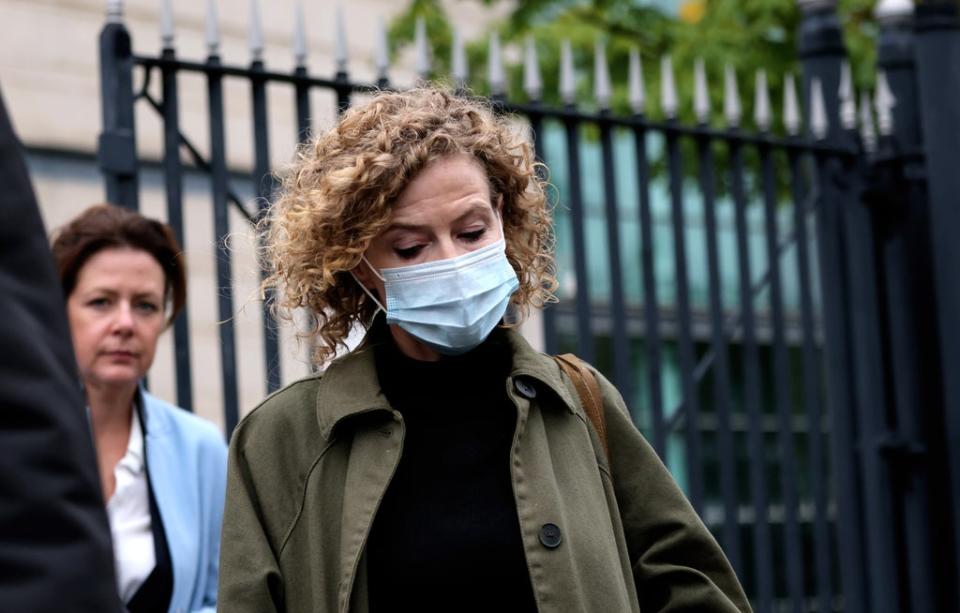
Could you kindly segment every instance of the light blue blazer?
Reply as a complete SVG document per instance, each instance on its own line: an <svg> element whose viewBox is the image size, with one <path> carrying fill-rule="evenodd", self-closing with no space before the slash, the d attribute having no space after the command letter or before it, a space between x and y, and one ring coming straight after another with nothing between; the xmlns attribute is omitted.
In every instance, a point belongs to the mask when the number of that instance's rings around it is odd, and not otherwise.
<svg viewBox="0 0 960 613"><path fill-rule="evenodd" d="M201 612L214 613L217 599L220 536L226 485L227 449L223 436L215 425L142 391L147 469L167 539L173 571L173 588L169 611L173 613Z"/></svg>

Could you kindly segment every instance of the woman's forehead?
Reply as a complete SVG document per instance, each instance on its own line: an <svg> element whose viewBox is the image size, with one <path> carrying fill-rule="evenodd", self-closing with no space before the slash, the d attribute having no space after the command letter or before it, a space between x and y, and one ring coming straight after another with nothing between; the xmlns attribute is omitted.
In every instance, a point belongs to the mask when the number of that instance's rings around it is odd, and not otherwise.
<svg viewBox="0 0 960 613"><path fill-rule="evenodd" d="M394 205L394 210L400 210L422 201L433 201L457 198L475 194L489 202L490 196L489 181L485 170L474 157L464 154L455 154L432 161L415 175L398 197Z"/></svg>
<svg viewBox="0 0 960 613"><path fill-rule="evenodd" d="M76 288L87 290L124 286L136 287L140 292L153 291L163 294L165 282L165 275L161 266L151 254L143 250L123 247L101 249L89 257L78 272Z"/></svg>

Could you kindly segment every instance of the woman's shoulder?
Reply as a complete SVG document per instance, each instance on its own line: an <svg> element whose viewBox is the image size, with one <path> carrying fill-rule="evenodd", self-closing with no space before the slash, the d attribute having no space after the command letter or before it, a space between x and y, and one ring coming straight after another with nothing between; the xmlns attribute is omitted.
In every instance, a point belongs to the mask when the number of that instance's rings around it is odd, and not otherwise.
<svg viewBox="0 0 960 613"><path fill-rule="evenodd" d="M147 414L148 432L152 429L159 434L169 432L196 445L207 447L218 447L225 448L226 444L224 437L219 428L213 423L189 411L148 393L143 392L144 406Z"/></svg>
<svg viewBox="0 0 960 613"><path fill-rule="evenodd" d="M293 382L268 396L255 407L239 422L231 440L243 441L251 439L268 438L276 440L278 436L299 435L314 431L317 427L316 405L318 388L321 378L321 374L314 374Z"/></svg>

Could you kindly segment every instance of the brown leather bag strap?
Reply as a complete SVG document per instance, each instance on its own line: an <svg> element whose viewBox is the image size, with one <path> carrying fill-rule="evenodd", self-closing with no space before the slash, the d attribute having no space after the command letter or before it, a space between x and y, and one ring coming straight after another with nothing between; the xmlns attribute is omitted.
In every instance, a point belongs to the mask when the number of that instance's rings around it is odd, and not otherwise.
<svg viewBox="0 0 960 613"><path fill-rule="evenodd" d="M605 421L602 403L602 397L598 380L591 370L587 367L585 363L576 356L570 353L561 355L553 356L555 361L571 380L574 384L582 406L599 437L602 444L605 456L609 459L609 454Z"/></svg>

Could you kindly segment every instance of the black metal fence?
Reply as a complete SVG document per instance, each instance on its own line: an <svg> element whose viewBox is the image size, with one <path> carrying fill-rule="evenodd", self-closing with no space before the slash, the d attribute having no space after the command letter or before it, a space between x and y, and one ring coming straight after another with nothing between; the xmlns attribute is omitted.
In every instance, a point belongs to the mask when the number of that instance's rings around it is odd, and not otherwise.
<svg viewBox="0 0 960 613"><path fill-rule="evenodd" d="M602 46L597 48L596 111L575 105L573 64L567 47L560 87L570 104L559 108L541 104L535 50L527 49L526 103L514 103L504 90L503 70L491 59L491 85L498 107L527 121L538 153L553 170L559 194L558 221L560 260L562 302L542 312L546 352L574 351L609 374L633 408L634 416L724 547L759 611L956 611L960 538L960 386L954 373L960 372L960 283L957 248L960 141L960 24L954 4L925 3L913 11L887 11L880 33L878 90L856 100L833 2L803 2L801 96L790 77L784 79L782 134L776 135L765 75L757 75L754 128L745 131L734 72L726 72L725 128L711 125L704 64L697 65L696 126L680 123L669 58L662 61L661 119L648 118L639 56L632 58L629 89L633 116L614 115ZM138 206L135 104L149 104L163 119L167 217L183 242L182 153L211 177L217 259L217 292L225 422L229 433L239 417L230 258L226 250L229 206L256 220L230 184L224 141L224 80L249 84L254 140L254 190L260 207L272 196L266 88L278 84L293 89L299 139L310 133L309 92L332 91L342 111L356 94L390 86L385 57L379 58L377 83L351 81L343 55L331 80L309 74L301 28L295 37L296 69L289 73L267 70L257 23L251 37L253 60L248 66L225 65L219 56L215 27L209 33L210 56L204 61L183 61L174 52L169 4L164 2L164 47L157 57L134 56L116 1L101 37L104 126L99 148L109 201ZM205 157L179 127L178 77L192 72L206 79L210 151ZM185 313L174 324L178 403L191 407L190 336ZM280 387L277 329L264 311L266 389ZM584 172L590 152L598 154L599 174ZM421 71L428 72L426 50L419 49ZM150 79L159 79L161 94L151 94Z"/></svg>

